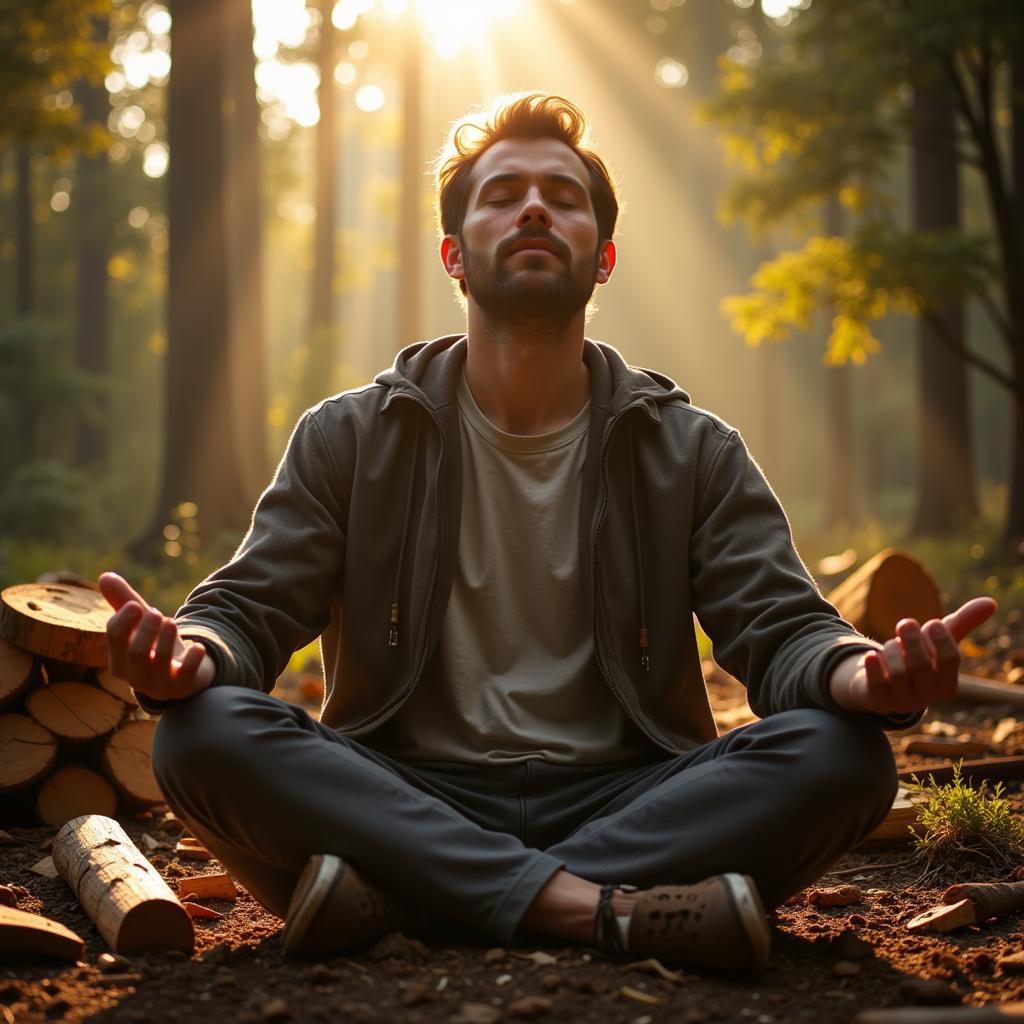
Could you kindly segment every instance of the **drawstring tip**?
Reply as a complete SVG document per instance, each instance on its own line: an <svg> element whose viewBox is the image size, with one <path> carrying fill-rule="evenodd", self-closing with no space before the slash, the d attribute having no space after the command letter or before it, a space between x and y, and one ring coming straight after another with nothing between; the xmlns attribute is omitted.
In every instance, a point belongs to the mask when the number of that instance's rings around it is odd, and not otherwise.
<svg viewBox="0 0 1024 1024"><path fill-rule="evenodd" d="M398 603L394 602L391 608L390 619L390 626L388 636L388 646L393 648L398 646Z"/></svg>
<svg viewBox="0 0 1024 1024"><path fill-rule="evenodd" d="M650 672L650 659L648 653L649 642L647 629L641 626L640 633L640 639L639 639L641 655L641 665L644 672Z"/></svg>

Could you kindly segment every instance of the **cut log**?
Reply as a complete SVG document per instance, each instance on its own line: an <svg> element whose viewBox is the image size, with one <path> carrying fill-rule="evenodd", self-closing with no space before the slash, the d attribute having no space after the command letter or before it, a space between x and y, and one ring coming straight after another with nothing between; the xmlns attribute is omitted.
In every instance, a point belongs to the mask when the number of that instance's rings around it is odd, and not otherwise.
<svg viewBox="0 0 1024 1024"><path fill-rule="evenodd" d="M56 761L58 750L57 740L49 731L28 716L13 713L0 715L0 793L10 793L28 786L46 776Z"/></svg>
<svg viewBox="0 0 1024 1024"><path fill-rule="evenodd" d="M853 1018L854 1024L998 1024L1004 1020L1024 1020L1024 1001L979 1007L965 1006L885 1008L860 1012Z"/></svg>
<svg viewBox="0 0 1024 1024"><path fill-rule="evenodd" d="M109 739L104 748L102 758L103 767L108 777L129 803L137 807L149 807L166 802L152 770L152 745L156 724L153 720L135 719L120 726Z"/></svg>
<svg viewBox="0 0 1024 1024"><path fill-rule="evenodd" d="M32 654L0 638L0 708L10 706L20 699L39 677L36 660Z"/></svg>
<svg viewBox="0 0 1024 1024"><path fill-rule="evenodd" d="M18 956L44 956L76 961L84 957L85 943L79 936L58 922L40 915L0 905L0 955L5 957Z"/></svg>
<svg viewBox="0 0 1024 1024"><path fill-rule="evenodd" d="M0 594L0 636L21 649L47 657L83 666L107 667L106 623L114 612L101 593L88 588L58 583L27 583L7 587Z"/></svg>
<svg viewBox="0 0 1024 1024"><path fill-rule="evenodd" d="M90 814L113 816L117 809L117 794L109 782L99 773L80 765L69 764L58 769L49 776L40 789L36 800L37 814L43 823L59 827L74 818Z"/></svg>
<svg viewBox="0 0 1024 1024"><path fill-rule="evenodd" d="M909 554L890 548L879 552L828 594L827 598L845 619L863 634L879 642L883 642L895 636L897 622L904 617L916 618L922 624L931 618L940 618L945 614L936 582L919 561Z"/></svg>
<svg viewBox="0 0 1024 1024"><path fill-rule="evenodd" d="M191 954L195 941L192 920L156 869L150 864L115 820L99 815L86 815L67 822L55 836L52 852L55 865L112 950L120 954L132 954L155 948L179 949Z"/></svg>
<svg viewBox="0 0 1024 1024"><path fill-rule="evenodd" d="M77 682L59 682L34 690L25 700L25 708L33 718L60 739L72 742L85 742L106 736L113 732L124 718L125 705L116 698L95 686Z"/></svg>
<svg viewBox="0 0 1024 1024"><path fill-rule="evenodd" d="M975 741L967 741L945 737L934 737L926 735L916 734L905 736L899 746L902 753L935 756L952 756L975 757L983 755L989 751L986 745Z"/></svg>
<svg viewBox="0 0 1024 1024"><path fill-rule="evenodd" d="M979 920L975 906L970 899L965 898L956 902L933 907L919 914L907 923L907 930L913 933L929 931L943 933L947 933L966 926L977 924Z"/></svg>
<svg viewBox="0 0 1024 1024"><path fill-rule="evenodd" d="M96 682L102 689L121 700L128 708L135 709L140 707L128 682L115 676L107 669L96 670Z"/></svg>
<svg viewBox="0 0 1024 1024"><path fill-rule="evenodd" d="M960 673L956 695L951 699L977 703L1001 703L1024 709L1024 687L1017 685Z"/></svg>
<svg viewBox="0 0 1024 1024"><path fill-rule="evenodd" d="M1006 757L986 758L963 762L960 773L963 780L974 783L985 781L1018 781L1024 779L1024 754ZM927 782L934 776L935 783L941 785L952 781L955 765L954 761L939 765L905 770L898 773L898 778L903 782L912 781L912 776L917 775L922 783Z"/></svg>
<svg viewBox="0 0 1024 1024"><path fill-rule="evenodd" d="M884 820L862 841L862 845L885 845L909 842L912 838L909 828L917 823L920 811L920 806L928 800L929 796L928 792L915 792L901 787L898 791L892 807Z"/></svg>

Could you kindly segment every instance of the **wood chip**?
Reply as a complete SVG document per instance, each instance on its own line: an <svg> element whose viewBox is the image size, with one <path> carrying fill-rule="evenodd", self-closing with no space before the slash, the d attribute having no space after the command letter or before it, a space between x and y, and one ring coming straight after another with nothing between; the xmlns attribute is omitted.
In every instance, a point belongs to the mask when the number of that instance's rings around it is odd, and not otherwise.
<svg viewBox="0 0 1024 1024"><path fill-rule="evenodd" d="M183 901L182 905L192 919L213 920L222 918L224 915L212 909L199 904L188 901Z"/></svg>
<svg viewBox="0 0 1024 1024"><path fill-rule="evenodd" d="M1005 973L1019 974L1024 972L1024 952L1017 952L1017 953L1006 955L998 958L996 962L998 967Z"/></svg>
<svg viewBox="0 0 1024 1024"><path fill-rule="evenodd" d="M848 884L843 885L810 889L807 894L807 903L812 906L826 907L843 906L863 901L863 895L859 886Z"/></svg>
<svg viewBox="0 0 1024 1024"><path fill-rule="evenodd" d="M977 923L975 904L969 899L964 899L954 903L939 905L919 914L906 924L909 932L935 932L946 933L965 926Z"/></svg>
<svg viewBox="0 0 1024 1024"><path fill-rule="evenodd" d="M178 892L179 898L184 899L190 895L202 899L225 899L232 900L236 899L237 893L235 883L229 874L225 873L202 875L183 878L178 880Z"/></svg>
<svg viewBox="0 0 1024 1024"><path fill-rule="evenodd" d="M631 1000L649 1005L660 1005L664 1004L666 1000L643 991L627 986L622 986L619 991L623 997Z"/></svg>
<svg viewBox="0 0 1024 1024"><path fill-rule="evenodd" d="M211 860L215 858L210 852L203 847L179 842L175 848L175 854L184 859L195 860Z"/></svg>
<svg viewBox="0 0 1024 1024"><path fill-rule="evenodd" d="M36 874L50 878L58 878L58 873L52 857L46 857L32 865L29 870Z"/></svg>
<svg viewBox="0 0 1024 1024"><path fill-rule="evenodd" d="M517 958L529 960L540 966L549 966L557 963L557 958L548 953L541 951L536 951L530 954L516 953L510 954Z"/></svg>

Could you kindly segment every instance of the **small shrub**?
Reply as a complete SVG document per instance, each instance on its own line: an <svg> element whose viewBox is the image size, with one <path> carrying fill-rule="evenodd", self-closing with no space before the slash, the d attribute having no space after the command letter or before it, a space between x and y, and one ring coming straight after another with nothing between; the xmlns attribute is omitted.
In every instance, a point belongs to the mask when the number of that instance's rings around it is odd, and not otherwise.
<svg viewBox="0 0 1024 1024"><path fill-rule="evenodd" d="M962 760L954 766L952 782L942 786L936 785L934 777L929 775L931 796L921 807L919 821L922 831L911 828L915 850L914 859L924 864L924 873L916 880L919 884L936 874L953 882L968 877L980 870L1005 871L1017 866L1024 855L1024 822L1002 795L1004 787L1000 781L989 796L987 781L975 788L961 778ZM919 789L927 788L914 775L910 788Z"/></svg>

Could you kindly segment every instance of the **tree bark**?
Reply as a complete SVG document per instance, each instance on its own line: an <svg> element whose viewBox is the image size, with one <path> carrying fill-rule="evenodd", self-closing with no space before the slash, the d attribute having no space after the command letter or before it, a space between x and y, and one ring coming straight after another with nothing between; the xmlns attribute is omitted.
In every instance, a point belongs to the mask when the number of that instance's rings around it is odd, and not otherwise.
<svg viewBox="0 0 1024 1024"><path fill-rule="evenodd" d="M265 414L266 404L260 136L260 111L255 89L252 6L250 0L229 0L225 1L227 122L226 127L226 184L231 375L233 386L234 442L237 450L244 494L254 498L266 487L269 477Z"/></svg>
<svg viewBox="0 0 1024 1024"><path fill-rule="evenodd" d="M825 443L823 472L824 488L824 528L829 531L841 525L854 526L860 521L857 465L851 416L850 383L850 366L845 365L824 367ZM824 213L825 233L831 236L842 235L842 212L838 200L833 197L827 201Z"/></svg>
<svg viewBox="0 0 1024 1024"><path fill-rule="evenodd" d="M15 285L14 304L17 317L29 316L34 310L34 260L31 176L31 153L26 143L20 143L15 148L16 173L15 196Z"/></svg>
<svg viewBox="0 0 1024 1024"><path fill-rule="evenodd" d="M77 279L75 334L76 361L79 368L104 376L109 373L110 306L107 268L112 227L109 214L109 163L105 152L98 155L80 158L77 174L75 212ZM103 397L100 418L82 417L76 430L75 461L80 466L99 468L105 464L109 450L109 399ZM108 95L104 86L83 82L76 89L85 120L105 124L110 108ZM96 29L100 38L106 38L107 24L105 18Z"/></svg>
<svg viewBox="0 0 1024 1024"><path fill-rule="evenodd" d="M167 179L169 230L168 275L168 354L166 370L163 474L155 517L148 530L132 547L131 555L145 560L159 554L163 528L175 507L187 501L198 505L199 537L211 540L222 531L244 532L257 496L248 482L239 437L246 433L250 438L261 431L264 407L259 397L244 393L246 382L237 371L231 318L226 159L226 118L231 112L225 83L226 21L222 5L196 0L175 0L171 3L173 67L167 90L167 120L170 157ZM261 353L253 345L252 358L261 361Z"/></svg>
<svg viewBox="0 0 1024 1024"><path fill-rule="evenodd" d="M320 79L318 94L320 118L317 128L316 157L314 257L308 337L308 356L302 372L295 416L324 397L331 386L334 365L337 357L334 301L336 196L338 164L337 156L338 136L336 90L334 71L336 48L336 31L331 19L333 4L330 0L320 0L321 21L318 60Z"/></svg>
<svg viewBox="0 0 1024 1024"><path fill-rule="evenodd" d="M971 451L967 368L963 358L941 336L942 329L962 347L965 340L965 319L962 303L951 301L918 318L916 328L918 357L917 378L918 462L914 513L911 525L911 534L949 534L978 513ZM920 231L958 230L960 225L959 167L952 154L956 140L954 98L947 83L933 79L920 83L914 96L912 178L913 227Z"/></svg>
<svg viewBox="0 0 1024 1024"><path fill-rule="evenodd" d="M421 79L420 28L415 18L406 18L402 72L402 109L403 127L401 157L401 208L399 232L399 252L396 350L417 340L420 329L420 252L421 200L423 172L421 157L421 124L419 102Z"/></svg>

